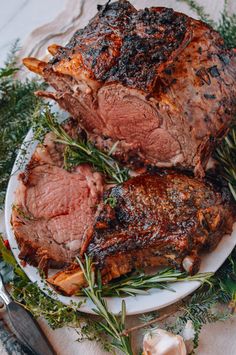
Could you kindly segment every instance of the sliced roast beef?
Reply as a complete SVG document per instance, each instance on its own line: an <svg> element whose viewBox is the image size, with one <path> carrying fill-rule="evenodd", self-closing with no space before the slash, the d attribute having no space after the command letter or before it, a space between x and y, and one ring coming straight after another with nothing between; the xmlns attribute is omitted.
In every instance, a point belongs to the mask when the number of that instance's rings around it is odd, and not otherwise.
<svg viewBox="0 0 236 355"><path fill-rule="evenodd" d="M40 268L46 271L49 266L54 267L60 267L71 263L79 253L82 239L88 228L93 224L96 208L103 190L103 183L101 175L95 172L87 165L81 165L72 172L69 172L62 168L62 164L60 148L53 143L51 133L45 138L45 145L38 147L24 173L20 174L20 183L16 193L16 198L12 214L12 225L19 247L21 251L19 257L27 262Z"/></svg>
<svg viewBox="0 0 236 355"><path fill-rule="evenodd" d="M209 26L171 9L156 7L137 11L128 1L122 0L99 7L98 13L85 28L77 31L65 47L53 45L48 49L55 55L48 64L33 58L25 58L24 63L29 69L38 73L55 88L56 92L38 92L39 95L55 99L60 105L78 119L82 127L86 130L93 141L104 150L108 150L117 142L114 154L122 161L134 165L155 165L161 167L178 166L193 169L200 176L204 175L204 169L215 146L225 134L235 112L236 94L235 84L236 76L236 57L234 52L226 49L222 37Z"/></svg>
<svg viewBox="0 0 236 355"><path fill-rule="evenodd" d="M175 172L167 172L139 175L105 192L102 203L100 204L93 229L88 231L87 235L83 241L81 252L90 256L101 273L104 283L138 268L142 269L151 266L169 265L176 268L186 270L189 274L194 274L199 270L200 262L200 251L214 248L226 233L231 233L235 215L233 206L230 200L229 192L224 187L209 181L201 181L193 177ZM74 293L85 283L78 265L67 272L60 272L48 281L65 293Z"/></svg>
<svg viewBox="0 0 236 355"><path fill-rule="evenodd" d="M213 249L226 232L231 232L233 221L233 209L230 203L230 196L223 188L222 192L209 182L203 182L183 174L172 172L159 174L147 174L134 177L120 186L114 187L104 195L104 202L101 206L93 231L83 244L82 250L92 257L98 264L102 271L104 278L109 279L117 277L138 267L161 265L170 265L187 271L191 274L198 272L200 263L199 252L204 249Z"/></svg>

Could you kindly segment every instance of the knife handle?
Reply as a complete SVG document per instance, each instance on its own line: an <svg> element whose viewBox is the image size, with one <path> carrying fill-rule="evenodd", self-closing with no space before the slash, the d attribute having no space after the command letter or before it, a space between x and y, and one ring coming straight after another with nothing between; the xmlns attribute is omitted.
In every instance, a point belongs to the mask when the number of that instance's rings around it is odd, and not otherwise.
<svg viewBox="0 0 236 355"><path fill-rule="evenodd" d="M7 306L8 315L12 326L17 336L22 343L32 354L37 355L56 355L56 354L51 345L31 313L24 308L20 305L12 301Z"/></svg>

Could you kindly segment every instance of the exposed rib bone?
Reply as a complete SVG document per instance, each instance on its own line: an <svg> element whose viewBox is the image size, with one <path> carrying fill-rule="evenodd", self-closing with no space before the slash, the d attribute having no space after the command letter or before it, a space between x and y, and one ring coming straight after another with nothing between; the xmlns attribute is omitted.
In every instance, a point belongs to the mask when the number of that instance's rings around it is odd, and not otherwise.
<svg viewBox="0 0 236 355"><path fill-rule="evenodd" d="M58 50L63 48L63 47L56 44L53 44L48 47L48 51L51 55L55 55L58 51Z"/></svg>
<svg viewBox="0 0 236 355"><path fill-rule="evenodd" d="M200 259L198 255L193 254L185 257L182 263L182 265L185 271L191 275L195 274L198 270L200 266Z"/></svg>
<svg viewBox="0 0 236 355"><path fill-rule="evenodd" d="M23 64L31 71L37 74L42 75L43 75L43 71L45 68L47 64L47 63L32 57L28 57L23 59Z"/></svg>
<svg viewBox="0 0 236 355"><path fill-rule="evenodd" d="M83 287L86 286L86 281L84 277L83 271L81 270L79 266L75 265L70 269L64 270L55 274L53 277L47 279L48 283L59 291L66 295L70 296L74 294L78 291Z"/></svg>

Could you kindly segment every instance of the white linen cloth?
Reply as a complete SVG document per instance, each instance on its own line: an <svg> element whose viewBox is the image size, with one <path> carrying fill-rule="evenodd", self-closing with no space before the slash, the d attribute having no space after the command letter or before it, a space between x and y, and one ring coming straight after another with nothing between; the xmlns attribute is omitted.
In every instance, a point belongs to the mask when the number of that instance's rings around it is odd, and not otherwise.
<svg viewBox="0 0 236 355"><path fill-rule="evenodd" d="M54 43L64 45L67 41L76 30L86 25L88 21L96 12L96 5L107 2L103 0L39 0L9 0L7 1L1 1L0 26L0 67L9 48L9 44L15 38L20 37L24 40L22 49L20 53L22 57L29 55L34 55L40 58L45 57L47 45ZM214 323L203 327L200 338L200 344L196 353L200 355L236 355L236 319L234 318L227 321ZM52 331L43 319L40 322L58 355L99 355L105 354L98 343L87 341L79 343L75 340L79 337L74 329L64 328ZM195 13L189 9L188 5L180 1L172 0L130 0L135 7L140 8L154 6L162 6L173 7L175 10L186 13L191 16L196 17ZM210 14L215 21L219 20L220 14L223 10L224 4L224 0L198 0L197 2L205 7L206 12ZM133 342L136 349L139 350L142 342L142 332L134 333ZM227 7L230 13L236 12L236 0L229 0ZM138 316L128 317L129 326L133 325L137 323ZM3 213L0 217L0 231L4 231ZM6 355L5 351L0 347L0 355ZM26 33L33 30L25 40Z"/></svg>

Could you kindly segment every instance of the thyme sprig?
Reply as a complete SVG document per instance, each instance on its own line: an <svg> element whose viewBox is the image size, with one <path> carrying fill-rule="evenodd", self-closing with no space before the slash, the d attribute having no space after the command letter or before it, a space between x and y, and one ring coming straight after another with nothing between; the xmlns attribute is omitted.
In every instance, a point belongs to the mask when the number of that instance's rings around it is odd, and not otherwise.
<svg viewBox="0 0 236 355"><path fill-rule="evenodd" d="M12 167L23 140L31 125L31 117L36 105L41 103L41 100L34 95L34 91L45 88L46 85L36 80L30 80L20 81L15 75L18 71L16 64L16 57L17 45L15 43L4 67L0 69L0 149L0 210L3 206L5 197L5 192Z"/></svg>
<svg viewBox="0 0 236 355"><path fill-rule="evenodd" d="M32 313L37 317L41 316L43 315L53 329L65 325L74 324L79 325L77 309L74 305L68 306L63 305L62 303L46 296L39 288L37 284L30 281L24 271L19 266L12 253L5 245L1 235L0 236L0 272L5 283L10 283L12 287L11 292L14 299L22 304Z"/></svg>
<svg viewBox="0 0 236 355"><path fill-rule="evenodd" d="M60 143L66 146L64 157L64 163L66 168L69 169L74 166L84 163L90 163L98 171L104 174L109 180L109 182L116 183L121 183L127 180L129 176L129 172L128 169L121 167L111 156L113 149L107 154L99 150L89 141L83 139L79 137L75 140L67 133L54 117L50 111L46 109L45 114L45 121L47 124L49 129L55 134L56 138L56 142Z"/></svg>
<svg viewBox="0 0 236 355"><path fill-rule="evenodd" d="M129 335L122 335L125 329L126 308L124 299L122 302L122 307L120 316L115 315L109 311L106 300L102 297L102 293L103 287L100 279L98 282L97 287L95 287L95 274L93 266L91 259L85 256L85 266L78 258L78 261L83 272L88 285L89 286L83 289L83 290L87 297L92 301L96 308L92 309L96 314L102 317L103 321L99 323L101 328L108 334L110 335L112 339L111 344L113 347L124 352L125 354L129 355L133 354L131 346L131 339Z"/></svg>

